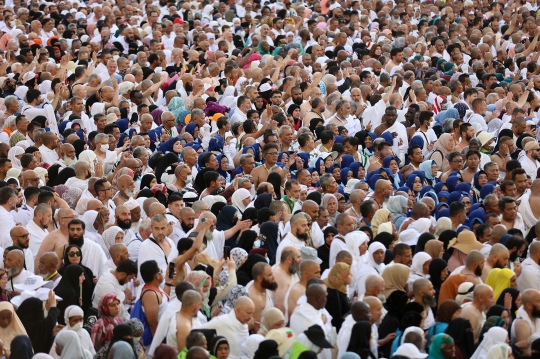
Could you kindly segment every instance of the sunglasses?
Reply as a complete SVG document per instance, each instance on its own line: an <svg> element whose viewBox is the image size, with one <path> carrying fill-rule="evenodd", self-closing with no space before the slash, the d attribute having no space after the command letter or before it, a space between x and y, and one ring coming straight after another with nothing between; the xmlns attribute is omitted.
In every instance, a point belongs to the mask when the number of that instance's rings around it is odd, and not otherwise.
<svg viewBox="0 0 540 359"><path fill-rule="evenodd" d="M80 257L81 255L81 253L79 252L69 252L68 255L70 257Z"/></svg>

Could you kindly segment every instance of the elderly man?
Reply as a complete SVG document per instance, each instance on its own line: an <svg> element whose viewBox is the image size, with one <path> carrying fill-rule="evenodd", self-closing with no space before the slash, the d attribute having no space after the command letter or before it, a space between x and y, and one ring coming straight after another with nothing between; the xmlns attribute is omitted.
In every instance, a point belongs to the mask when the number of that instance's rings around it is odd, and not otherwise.
<svg viewBox="0 0 540 359"><path fill-rule="evenodd" d="M29 272L34 273L34 256L29 248L29 234L28 230L24 227L19 225L12 228L10 232L10 236L13 242L13 246L21 248L25 255L25 264L24 266Z"/></svg>
<svg viewBox="0 0 540 359"><path fill-rule="evenodd" d="M57 271L58 267L59 267L60 261L56 253L54 252L45 252L40 258L38 262L38 267L37 274L43 277L45 281L52 281L54 284L54 289L58 285L62 277Z"/></svg>
<svg viewBox="0 0 540 359"><path fill-rule="evenodd" d="M6 290L11 291L15 290L14 286L19 284L23 284L27 278L33 275L30 271L24 269L25 256L22 250L15 249L8 252L4 260L4 269L6 270L8 277L8 282L6 286Z"/></svg>

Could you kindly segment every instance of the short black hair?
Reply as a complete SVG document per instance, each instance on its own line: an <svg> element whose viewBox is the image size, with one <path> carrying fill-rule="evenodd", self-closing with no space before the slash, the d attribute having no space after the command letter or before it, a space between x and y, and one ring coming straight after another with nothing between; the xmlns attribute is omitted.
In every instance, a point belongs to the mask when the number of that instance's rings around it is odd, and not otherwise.
<svg viewBox="0 0 540 359"><path fill-rule="evenodd" d="M160 273L161 270L155 260L150 260L141 264L140 269L140 273L141 277L145 283L147 283L151 282L154 278L156 274Z"/></svg>
<svg viewBox="0 0 540 359"><path fill-rule="evenodd" d="M209 187L212 181L213 182L214 182L218 180L220 175L219 174L218 172L214 171L209 171L205 173L204 173L203 177L205 185L205 187Z"/></svg>
<svg viewBox="0 0 540 359"><path fill-rule="evenodd" d="M360 206L360 211L362 216L365 217L369 216L370 213L373 212L373 206L374 202L370 200L365 200L367 201L362 202Z"/></svg>
<svg viewBox="0 0 540 359"><path fill-rule="evenodd" d="M54 196L53 192L45 190L41 190L38 196L38 204L45 203L46 203L52 200L53 202L54 200Z"/></svg>
<svg viewBox="0 0 540 359"><path fill-rule="evenodd" d="M137 265L133 260L127 259L126 259L119 264L116 269L116 272L123 273L124 273L129 276L130 275L137 275L138 271L137 269Z"/></svg>
<svg viewBox="0 0 540 359"><path fill-rule="evenodd" d="M76 219L72 219L68 224L68 230L71 226L76 225L81 225L83 230L85 230L86 225L85 224L82 220Z"/></svg>
<svg viewBox="0 0 540 359"><path fill-rule="evenodd" d="M257 222L260 224L269 221L270 217L275 215L275 212L268 208L264 207L257 211Z"/></svg>
<svg viewBox="0 0 540 359"><path fill-rule="evenodd" d="M465 211L465 206L463 203L456 201L457 202L452 202L450 205L450 217L454 217L461 213Z"/></svg>

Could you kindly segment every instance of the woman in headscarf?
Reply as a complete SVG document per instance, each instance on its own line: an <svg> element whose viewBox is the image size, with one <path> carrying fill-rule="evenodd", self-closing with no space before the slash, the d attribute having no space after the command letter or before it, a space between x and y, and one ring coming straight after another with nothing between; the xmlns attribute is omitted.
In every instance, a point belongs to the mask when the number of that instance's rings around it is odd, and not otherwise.
<svg viewBox="0 0 540 359"><path fill-rule="evenodd" d="M419 168L424 172L425 176L425 181L428 186L435 186L436 183L440 182L440 179L437 177L438 173L437 163L433 160L427 160L421 163Z"/></svg>
<svg viewBox="0 0 540 359"><path fill-rule="evenodd" d="M360 291L365 290L365 282L368 275L373 274L381 275L385 268L384 260L385 256L386 247L382 243L378 242L372 242L368 248L368 252L365 256L367 263L361 267L362 269L357 282L357 287L358 295L361 295Z"/></svg>
<svg viewBox="0 0 540 359"><path fill-rule="evenodd" d="M193 271L188 274L184 280L191 283L195 286L195 290L201 295L202 299L202 305L201 312L208 318L210 318L210 311L211 309L209 304L210 290L212 284L212 280L208 274L202 271Z"/></svg>
<svg viewBox="0 0 540 359"><path fill-rule="evenodd" d="M429 278L433 285L435 291L435 295L437 299L443 283L449 275L447 262L440 258L433 258L429 265ZM414 259L413 264L414 266Z"/></svg>
<svg viewBox="0 0 540 359"><path fill-rule="evenodd" d="M276 263L276 258L275 258L278 246L279 228L278 224L271 222L266 222L261 225L259 236L260 244L260 248L266 249L268 252L268 257L270 260L270 264L272 265Z"/></svg>
<svg viewBox="0 0 540 359"><path fill-rule="evenodd" d="M67 307L74 305L78 305L86 312L91 306L93 290L94 286L92 280L94 278L87 278L84 269L81 265L76 265L72 264L67 266L63 272L62 277L58 285L55 289L55 293L64 300L58 302L58 307L60 314L57 321L61 324L65 326L64 317L64 313ZM65 253L65 257L70 253L76 253L81 251L77 246L69 246Z"/></svg>
<svg viewBox="0 0 540 359"><path fill-rule="evenodd" d="M454 138L452 134L444 133L439 138L436 142L434 147L434 151L431 156L430 159L435 161L437 165L439 171L443 172L447 165L449 164L448 159L449 154L454 151L455 143Z"/></svg>
<svg viewBox="0 0 540 359"><path fill-rule="evenodd" d="M25 359L32 359L34 351L32 348L32 343L29 337L24 335L17 335L13 340L11 344L11 354L10 358Z"/></svg>
<svg viewBox="0 0 540 359"><path fill-rule="evenodd" d="M223 302L223 307L219 314L220 315L224 315L229 313L234 310L234 306L237 299L242 296L248 296L249 298L249 291L242 285L235 285L231 290L227 297Z"/></svg>
<svg viewBox="0 0 540 359"><path fill-rule="evenodd" d="M371 221L371 228L375 237L378 233L378 228L381 224L389 222L393 221L392 220L392 216L389 210L385 208L381 208L376 211Z"/></svg>
<svg viewBox="0 0 540 359"><path fill-rule="evenodd" d="M60 331L55 339L56 346L55 350L58 355L60 355L60 359L93 359L92 355L86 350L82 348L78 335L72 331Z"/></svg>
<svg viewBox="0 0 540 359"><path fill-rule="evenodd" d="M352 275L349 265L344 263L336 263L331 269L327 279L324 280L327 287L327 296L326 309L332 317L332 326L336 327L336 330L339 331L350 306L347 295L347 285L351 283L352 279Z"/></svg>
<svg viewBox="0 0 540 359"><path fill-rule="evenodd" d="M175 119L178 118L179 114L186 109L184 107L184 102L183 98L179 96L174 96L170 101L167 107L170 112L175 116ZM151 113L153 117L156 124L161 125L161 120L162 110L156 109Z"/></svg>
<svg viewBox="0 0 540 359"><path fill-rule="evenodd" d="M387 298L395 291L400 291L405 292L405 287L407 283L411 269L407 266L399 263L395 263L386 268L381 275L384 280L385 284L384 296Z"/></svg>
<svg viewBox="0 0 540 359"><path fill-rule="evenodd" d="M11 160L12 168L21 169L22 169L22 166L20 160L25 151L22 147L18 146L14 146L8 150L8 159Z"/></svg>
<svg viewBox="0 0 540 359"><path fill-rule="evenodd" d="M258 334L265 336L270 330L277 329L281 328L285 326L285 319L282 311L276 308L271 308L265 312L261 319L261 325Z"/></svg>
<svg viewBox="0 0 540 359"><path fill-rule="evenodd" d="M447 300L440 304L441 305L437 308L436 323L430 327L427 333L426 340L426 350L428 350L432 340L434 336L441 333L445 333L448 326L451 321L460 317L461 313L461 306L456 301L452 300Z"/></svg>
<svg viewBox="0 0 540 359"><path fill-rule="evenodd" d="M53 342L53 330L56 325L57 318L60 312L56 306L56 300L53 293L53 296L49 295L49 303L50 307L46 318L44 314L43 303L39 298L29 298L23 301L17 310L17 314L21 322L24 326L29 337L32 343L32 347L36 353L41 352L47 352L50 348Z"/></svg>
<svg viewBox="0 0 540 359"><path fill-rule="evenodd" d="M86 350L90 352L91 355L95 355L96 353L88 331L83 328L84 314L83 310L79 306L75 305L71 305L65 309L64 314L64 320L66 324L60 331L73 331L78 335L80 342L81 347ZM59 357L56 353L55 349L56 341L54 341L49 353L54 359L58 359Z"/></svg>
<svg viewBox="0 0 540 359"><path fill-rule="evenodd" d="M422 306L417 303L408 303L405 310L405 314L403 316L399 325L399 328L396 332L396 336L392 343L391 351L391 355L395 354L394 353L401 344L402 343L404 334L407 328L412 327L422 327L423 323L424 314Z"/></svg>
<svg viewBox="0 0 540 359"><path fill-rule="evenodd" d="M104 230L106 224L103 220L102 214L94 210L87 210L83 215L81 219L85 224L85 237L97 243L101 240L100 238ZM106 215L109 213L105 213Z"/></svg>
<svg viewBox="0 0 540 359"><path fill-rule="evenodd" d="M251 194L248 190L243 188L239 188L239 189L235 191L233 195L231 200L233 205L240 213L240 215L242 215L246 209L248 204L251 202Z"/></svg>
<svg viewBox="0 0 540 359"><path fill-rule="evenodd" d="M353 327L351 333L351 338L347 348L347 352L351 352L355 353L359 355L361 359L376 359L375 355L371 352L370 348L370 344L372 335L372 328L371 324L367 321L358 321Z"/></svg>
<svg viewBox="0 0 540 359"><path fill-rule="evenodd" d="M474 353L471 357L471 359L486 359L488 358L487 354L490 349L491 348L498 343L507 343L509 338L508 337L508 332L506 329L499 327L491 327L485 334L483 338L476 349Z"/></svg>
<svg viewBox="0 0 540 359"><path fill-rule="evenodd" d="M104 346L111 341L114 329L117 325L122 324L122 320L119 316L120 312L120 305L122 305L119 299L114 294L108 294L103 297L99 306L99 318L93 326L91 336L94 348L98 351Z"/></svg>
<svg viewBox="0 0 540 359"><path fill-rule="evenodd" d="M248 252L245 249L237 247L238 248L234 248L230 251L230 255L235 263L235 270L239 270L238 269L246 260L248 256ZM224 267L221 274L220 275L220 280L222 284L226 284L225 283L228 277L228 270L224 265Z"/></svg>
<svg viewBox="0 0 540 359"><path fill-rule="evenodd" d="M404 220L407 219L406 213L407 213L408 198L404 196L400 195L391 196L388 200L387 207L390 213L392 218L392 222L398 230L399 230Z"/></svg>
<svg viewBox="0 0 540 359"><path fill-rule="evenodd" d="M119 341L110 346L109 347L110 358L127 359L137 359L130 344L124 341ZM93 359L97 359L99 358L95 358Z"/></svg>
<svg viewBox="0 0 540 359"><path fill-rule="evenodd" d="M493 288L495 303L499 298L504 289L511 288L517 288L517 277L515 273L511 269L507 268L499 269L501 268L493 268L489 273L485 283Z"/></svg>
<svg viewBox="0 0 540 359"><path fill-rule="evenodd" d="M212 340L209 346L209 349L211 356L212 359L227 359L229 355L230 351L230 347L228 341L226 340L228 339L223 336L217 336L212 339Z"/></svg>
<svg viewBox="0 0 540 359"><path fill-rule="evenodd" d="M461 284L467 282L467 277L461 274L456 274L451 276L450 276L445 280L441 286L441 288L438 301L439 305L446 300L455 300L458 293L458 289Z"/></svg>
<svg viewBox="0 0 540 359"><path fill-rule="evenodd" d="M101 247L105 253L107 259L111 259L109 251L113 244L123 243L124 237L124 231L120 227L116 226L111 226L103 232L98 243Z"/></svg>
<svg viewBox="0 0 540 359"><path fill-rule="evenodd" d="M239 219L238 209L235 206L224 206L217 217L216 224L216 229L220 231L225 231L230 229L234 227ZM237 241L238 231L230 238L225 242L227 246L234 247Z"/></svg>
<svg viewBox="0 0 540 359"><path fill-rule="evenodd" d="M76 245L68 245L64 251L64 256L62 261L62 265L58 271L59 275L65 276L66 271L68 266L75 265L81 267L85 276L85 280L83 282L83 298L85 298L85 295L91 296L94 290L94 281L93 283L94 276L93 272L87 267L82 264L82 252L80 248ZM82 301L86 302L88 298L87 298Z"/></svg>
<svg viewBox="0 0 540 359"><path fill-rule="evenodd" d="M145 188L152 189L153 186L158 184L157 180L154 174L147 174L142 177L140 187L141 190Z"/></svg>
<svg viewBox="0 0 540 359"><path fill-rule="evenodd" d="M407 294L401 290L393 290L388 296L385 291L386 302L385 305L388 311L384 317L379 328L379 337L384 338L389 334L394 333L398 330L402 318L405 312L405 307L409 299ZM379 352L381 352L385 358L389 358L392 345L392 341L390 341L379 347ZM402 278L406 273L406 278L408 278L408 271L403 271ZM383 278L385 278L385 285L387 280L384 276L386 269L383 273ZM389 270L398 263L393 265L388 267ZM408 268L407 266L399 264L400 265ZM406 283L406 280L402 283Z"/></svg>
<svg viewBox="0 0 540 359"><path fill-rule="evenodd" d="M521 306L522 302L521 297L521 293L518 289L514 288L506 288L500 293L499 297L496 302L497 305L505 306L506 295L509 294L512 298L510 311L511 321L515 319L517 311Z"/></svg>
<svg viewBox="0 0 540 359"><path fill-rule="evenodd" d="M473 355L474 351L474 336L471 324L468 319L460 318L454 318L449 324L445 332L453 338L456 346L455 359L469 359Z"/></svg>
<svg viewBox="0 0 540 359"><path fill-rule="evenodd" d="M288 115L292 118L292 121L294 125L294 130L298 131L302 125L302 119L300 113L301 113L299 105L293 103L293 104L289 105L288 109L287 110Z"/></svg>
<svg viewBox="0 0 540 359"><path fill-rule="evenodd" d="M329 214L329 218L328 225L330 226L334 226L338 214L338 202L336 197L332 194L325 194L322 199L321 206L322 207L327 210Z"/></svg>
<svg viewBox="0 0 540 359"><path fill-rule="evenodd" d="M173 137L175 138L170 139L165 142L161 143L159 147L158 146L158 151L160 151L165 154L169 153L173 153L177 155L178 156L181 152L183 147L182 146L181 139L177 137Z"/></svg>
<svg viewBox="0 0 540 359"><path fill-rule="evenodd" d="M441 333L434 336L432 343L429 349L429 359L454 359L455 357L456 346L453 339L450 335Z"/></svg>
<svg viewBox="0 0 540 359"><path fill-rule="evenodd" d="M252 274L252 269L255 264L260 262L267 263L266 258L259 254L250 254L247 259L242 266L238 269L237 274L237 281L239 285L246 286L252 279L253 281Z"/></svg>
<svg viewBox="0 0 540 359"><path fill-rule="evenodd" d="M388 156L383 159L383 165L382 167L391 171L391 174L390 179L395 189L401 187L404 182L402 175L399 171L399 158L396 156Z"/></svg>
<svg viewBox="0 0 540 359"><path fill-rule="evenodd" d="M110 358L110 354L112 351L112 349L116 343L125 342L128 346L130 350L126 352L132 355L129 357L136 359L135 354L135 350L133 344L133 335L134 335L131 325L125 324L120 324L114 327L112 335L110 342L103 346L97 353L94 357L94 359L106 359Z"/></svg>
<svg viewBox="0 0 540 359"><path fill-rule="evenodd" d="M411 272L409 276L409 287L410 289L415 280L422 278L429 279L429 267L432 260L431 256L424 252L419 252L414 255L412 262L411 268Z"/></svg>
<svg viewBox="0 0 540 359"><path fill-rule="evenodd" d="M9 357L11 351L10 348L12 342L15 337L19 335L28 335L24 327L14 309L13 305L9 302L0 302L0 316L3 320L0 320L0 339L2 342L5 353Z"/></svg>

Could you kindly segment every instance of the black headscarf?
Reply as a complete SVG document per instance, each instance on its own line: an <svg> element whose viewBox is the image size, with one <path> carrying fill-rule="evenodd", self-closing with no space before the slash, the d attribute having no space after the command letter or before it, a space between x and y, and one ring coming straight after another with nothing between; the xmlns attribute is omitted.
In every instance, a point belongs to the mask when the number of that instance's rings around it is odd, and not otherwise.
<svg viewBox="0 0 540 359"><path fill-rule="evenodd" d="M222 202L217 202L213 204L211 208L211 212L217 217L223 208L224 206L225 208L226 204Z"/></svg>
<svg viewBox="0 0 540 359"><path fill-rule="evenodd" d="M351 333L351 339L349 343L347 348L347 352L353 352L359 355L361 359L366 359L370 358L375 359L374 354L370 351L371 325L368 321L358 321L353 327Z"/></svg>
<svg viewBox="0 0 540 359"><path fill-rule="evenodd" d="M445 332L453 338L456 345L460 350L464 359L470 358L473 354L475 350L474 345L474 336L471 324L468 319L460 318L456 318L450 322Z"/></svg>
<svg viewBox="0 0 540 359"><path fill-rule="evenodd" d="M264 193L259 195L258 195L254 202L254 208L258 210L262 208L269 208L270 205L272 201L272 195L268 193Z"/></svg>
<svg viewBox="0 0 540 359"><path fill-rule="evenodd" d="M504 298L507 292L508 293L512 296L512 305L510 309L510 314L513 320L514 318L515 320L515 313L517 312L518 308L516 305L516 301L520 294L520 291L514 288L505 288L501 293L496 303L496 304L504 307Z"/></svg>
<svg viewBox="0 0 540 359"><path fill-rule="evenodd" d="M228 206L224 206L217 217L216 224L216 229L220 231L225 231L233 228L236 224L238 216L237 214L237 210L235 207L226 205ZM229 246L234 247L236 243L238 232L226 241L228 247Z"/></svg>
<svg viewBox="0 0 540 359"><path fill-rule="evenodd" d="M50 166L47 171L48 171L48 177L49 179L47 183L47 186L51 187L54 186L54 181L55 183L57 176L58 178L58 172L60 168L60 164L55 164L51 166Z"/></svg>
<svg viewBox="0 0 540 359"><path fill-rule="evenodd" d="M243 249L247 252L251 251L251 249L253 249L254 242L255 242L258 236L256 232L252 230L247 230L243 232L242 233L238 241L238 247Z"/></svg>
<svg viewBox="0 0 540 359"><path fill-rule="evenodd" d="M252 270L254 265L261 262L267 263L266 259L262 255L254 253L256 254L249 254L243 265L239 267L237 271L237 281L239 285L246 286L252 279Z"/></svg>
<svg viewBox="0 0 540 359"><path fill-rule="evenodd" d="M75 177L75 172L73 168L69 167L64 167L58 174L58 176L57 176L52 184L54 186L65 184L68 179L74 177Z"/></svg>
<svg viewBox="0 0 540 359"><path fill-rule="evenodd" d="M423 252L425 247L425 244L430 240L435 239L435 236L432 234L428 232L424 233L423 233L419 236L417 244L415 248L415 254L419 252Z"/></svg>
<svg viewBox="0 0 540 359"><path fill-rule="evenodd" d="M248 209L247 207L242 215L242 220L250 220L252 221L252 225L256 225L257 223L257 216L258 210L252 207L249 207Z"/></svg>
<svg viewBox="0 0 540 359"><path fill-rule="evenodd" d="M405 312L405 306L409 300L407 293L397 290L391 293L386 300L385 306L388 312L384 317L379 328L379 337L383 338L391 333L395 333L399 327L402 318ZM384 345L380 346L379 350L383 353L384 357L390 357L392 343L391 341Z"/></svg>
<svg viewBox="0 0 540 359"><path fill-rule="evenodd" d="M17 315L24 326L32 344L33 349L36 353L41 352L49 352L54 340L53 335L53 329L56 325L57 320L60 310L55 307L51 307L46 318L44 317L43 302L38 298L31 297L23 301L17 310Z"/></svg>
<svg viewBox="0 0 540 359"><path fill-rule="evenodd" d="M81 153L84 151L85 141L81 139L77 139L72 144L75 149L76 153L76 157L79 158L80 153Z"/></svg>
<svg viewBox="0 0 540 359"><path fill-rule="evenodd" d="M135 358L136 356L132 338L128 339L124 337L132 337L134 333L131 327L127 324L120 324L114 327L113 332L112 338L108 345L106 358L109 358L109 353L111 349L116 342L122 341L128 343L132 347Z"/></svg>
<svg viewBox="0 0 540 359"><path fill-rule="evenodd" d="M486 318L488 318L492 316L496 316L501 317L503 312L506 310L508 310L502 305L492 305L494 306L490 307L486 314Z"/></svg>
<svg viewBox="0 0 540 359"><path fill-rule="evenodd" d="M440 258L433 258L429 266L429 270L430 280L432 282L434 289L438 292L440 289L442 285L443 281L440 280L441 274L444 269L448 267L448 265L446 261Z"/></svg>
<svg viewBox="0 0 540 359"><path fill-rule="evenodd" d="M266 182L267 182L273 185L275 194L276 196L276 200L281 200L281 199L283 195L281 190L282 182L282 178L280 174L276 172L274 172L269 174Z"/></svg>
<svg viewBox="0 0 540 359"><path fill-rule="evenodd" d="M259 238L260 240L260 248L266 249L268 251L267 254L271 265L275 264L276 260L276 254L279 243L278 242L278 236L279 228L277 223L273 222L266 222L261 225Z"/></svg>
<svg viewBox="0 0 540 359"><path fill-rule="evenodd" d="M37 350L32 351L32 342L28 336L24 335L17 335L12 341L10 345L10 352L11 350L10 358L23 359L30 359L34 356L34 352L38 353ZM42 352L49 352L51 346L45 351L39 351ZM52 328L51 330L51 337L52 335ZM40 300L40 305L42 305L41 302Z"/></svg>
<svg viewBox="0 0 540 359"><path fill-rule="evenodd" d="M80 294L79 279L80 275L84 273L83 267L79 265L68 265L65 269L58 285L55 289L56 296L57 295L64 299L58 302L58 308L60 311L58 318L58 323L65 325L64 314L66 308L71 305L75 305L79 306L79 298ZM85 278L83 285L83 293L82 297L83 301L81 307L85 313L91 305L92 293L94 292L87 293L88 285L85 285L86 282L92 282L92 278Z"/></svg>
<svg viewBox="0 0 540 359"><path fill-rule="evenodd" d="M278 343L274 340L268 339L269 340L265 340L260 343L258 348L254 355L254 359L269 359L273 357L279 357L278 347Z"/></svg>
<svg viewBox="0 0 540 359"><path fill-rule="evenodd" d="M217 353L219 346L223 344L227 344L229 347L229 344L227 340L228 339L223 336L215 336L212 340L210 344L209 350L211 354L212 355L217 358Z"/></svg>
<svg viewBox="0 0 540 359"><path fill-rule="evenodd" d="M453 253L453 248L448 248L449 243L452 239L457 238L457 233L454 231L449 229L442 232L439 236L438 240L442 242L443 242L443 248L444 252L443 257L444 260L448 261L451 256Z"/></svg>
<svg viewBox="0 0 540 359"><path fill-rule="evenodd" d="M169 152L159 159L159 160L156 166L155 176L159 184L160 182L161 184L161 177L162 175L169 166L173 164L178 163L179 159L178 160L178 155L172 152Z"/></svg>
<svg viewBox="0 0 540 359"><path fill-rule="evenodd" d="M322 195L321 193L317 191L312 191L314 192L309 193L307 197L307 200L312 200L318 204L320 206L322 202Z"/></svg>
<svg viewBox="0 0 540 359"><path fill-rule="evenodd" d="M150 186L150 184L154 178L156 178L154 174L147 174L142 177L140 187L141 190L145 188L151 189Z"/></svg>

